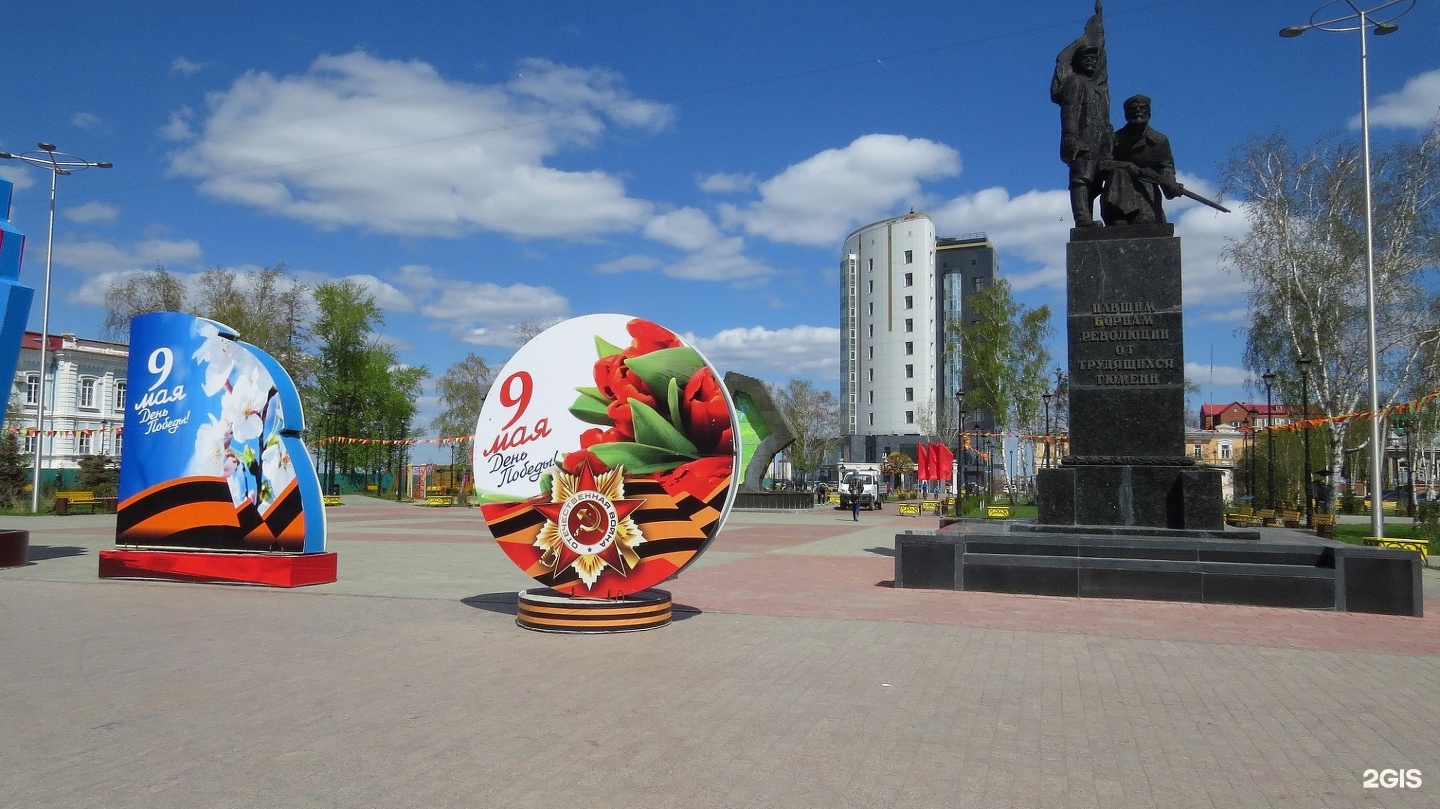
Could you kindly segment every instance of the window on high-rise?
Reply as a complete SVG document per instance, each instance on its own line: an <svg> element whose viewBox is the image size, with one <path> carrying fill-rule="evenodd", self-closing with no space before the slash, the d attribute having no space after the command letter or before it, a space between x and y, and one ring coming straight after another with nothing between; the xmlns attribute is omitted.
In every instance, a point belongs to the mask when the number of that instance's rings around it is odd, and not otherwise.
<svg viewBox="0 0 1440 809"><path fill-rule="evenodd" d="M874 414L870 413L867 418L868 426L874 426Z"/></svg>
<svg viewBox="0 0 1440 809"><path fill-rule="evenodd" d="M914 424L914 411L909 411L907 410L905 414L907 424Z"/></svg>
<svg viewBox="0 0 1440 809"><path fill-rule="evenodd" d="M905 355L913 355L914 351L914 343L909 341L905 342Z"/></svg>
<svg viewBox="0 0 1440 809"><path fill-rule="evenodd" d="M913 250L904 250L904 263L909 264L913 263Z"/></svg>
<svg viewBox="0 0 1440 809"><path fill-rule="evenodd" d="M874 281L870 279L867 283L867 293L873 294L874 290Z"/></svg>
<svg viewBox="0 0 1440 809"><path fill-rule="evenodd" d="M904 274L904 284L907 288L913 286L913 273L908 272Z"/></svg>
<svg viewBox="0 0 1440 809"><path fill-rule="evenodd" d="M905 378L913 378L914 374L914 366L907 364L905 367Z"/></svg>
<svg viewBox="0 0 1440 809"><path fill-rule="evenodd" d="M867 336L873 339L874 335L874 323L868 324L867 329L868 333Z"/></svg>
<svg viewBox="0 0 1440 809"><path fill-rule="evenodd" d="M867 305L867 316L873 316L874 312L874 303L870 301Z"/></svg>
<svg viewBox="0 0 1440 809"><path fill-rule="evenodd" d="M872 360L874 359L874 348L875 347L871 346L867 348L868 355L867 359Z"/></svg>
<svg viewBox="0 0 1440 809"><path fill-rule="evenodd" d="M906 387L905 390L905 401L914 401L914 391L913 387Z"/></svg>
<svg viewBox="0 0 1440 809"><path fill-rule="evenodd" d="M976 277L972 279L972 289L977 292L984 288L984 279L980 277Z"/></svg>
<svg viewBox="0 0 1440 809"><path fill-rule="evenodd" d="M868 377L867 381L873 383L874 381L874 369L868 369L867 375Z"/></svg>
<svg viewBox="0 0 1440 809"><path fill-rule="evenodd" d="M913 318L905 318L905 330L908 334L908 332L913 332Z"/></svg>
<svg viewBox="0 0 1440 809"><path fill-rule="evenodd" d="M904 297L905 309L913 309L913 296L908 296L908 295Z"/></svg>
<svg viewBox="0 0 1440 809"><path fill-rule="evenodd" d="M868 404L874 405L874 391L868 391Z"/></svg>

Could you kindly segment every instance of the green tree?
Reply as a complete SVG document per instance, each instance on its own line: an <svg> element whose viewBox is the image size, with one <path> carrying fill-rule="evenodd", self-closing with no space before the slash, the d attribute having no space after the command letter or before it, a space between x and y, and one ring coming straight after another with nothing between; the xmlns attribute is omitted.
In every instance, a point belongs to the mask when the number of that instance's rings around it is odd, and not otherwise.
<svg viewBox="0 0 1440 809"><path fill-rule="evenodd" d="M199 276L186 302L192 313L215 320L234 329L242 340L261 349L276 359L299 385L308 376L310 362L304 350L307 337L306 327L312 304L309 288L286 277L284 263L242 274L224 267L211 268Z"/></svg>
<svg viewBox="0 0 1440 809"><path fill-rule="evenodd" d="M970 301L972 316L970 324L960 324L950 338L959 340L966 411L978 415L966 421L983 421L977 411L988 413L997 431L1019 430L1033 433L1042 430L1042 397L1049 383L1047 376L1051 358L1044 344L1052 330L1048 305L1030 309L1013 300L1008 282L1001 278L975 294ZM1023 441L1021 445L1033 450L1033 444ZM1005 452L1001 452L1002 463L1008 465Z"/></svg>
<svg viewBox="0 0 1440 809"><path fill-rule="evenodd" d="M432 427L442 438L473 437L481 409L493 382L493 372L485 360L471 352L436 381L436 388L443 411L432 421ZM457 441L451 444L451 464L469 468L470 446L466 443Z"/></svg>
<svg viewBox="0 0 1440 809"><path fill-rule="evenodd" d="M841 439L841 414L837 399L831 391L819 389L809 380L795 378L788 381L783 387L771 386L771 393L777 407L787 419L795 436L793 443L785 450L793 468L808 474L818 470L838 445Z"/></svg>
<svg viewBox="0 0 1440 809"><path fill-rule="evenodd" d="M79 459L79 472L77 478L77 488L94 492L98 496L115 496L118 490L118 466L114 458L106 455L88 455Z"/></svg>
<svg viewBox="0 0 1440 809"><path fill-rule="evenodd" d="M21 457L18 435L7 430L0 434L0 507L10 508L23 499L24 488L29 481L28 466L25 459Z"/></svg>
<svg viewBox="0 0 1440 809"><path fill-rule="evenodd" d="M1240 145L1225 168L1226 187L1244 199L1251 229L1227 248L1226 257L1248 282L1253 319L1247 334L1245 362L1258 378L1266 369L1276 373L1280 399L1300 411L1300 381L1296 361L1301 355L1312 360L1306 388L1312 413L1329 418L1368 409L1369 369L1364 181L1364 161L1358 143L1331 137L1300 148L1278 133ZM1440 340L1435 274L1440 255L1440 128L1439 123L1416 142L1401 142L1378 152L1373 160L1375 307L1382 408L1410 389ZM1328 432L1325 468L1338 475L1346 449L1346 430Z"/></svg>
<svg viewBox="0 0 1440 809"><path fill-rule="evenodd" d="M348 281L321 284L314 289L316 317L310 331L315 351L315 369L302 391L314 413L311 418L321 435L336 437L410 437L419 382L429 374L424 368L402 368L396 363L393 350L381 340L376 330L383 325L383 315L378 305L360 284ZM351 476L378 469L382 463L374 444L329 442L324 446L321 461L328 487L336 485L336 473Z"/></svg>
<svg viewBox="0 0 1440 809"><path fill-rule="evenodd" d="M187 307L185 283L159 264L151 271L126 276L124 280L112 285L106 293L104 332L116 339L127 339L130 319L139 314L164 311L186 311Z"/></svg>

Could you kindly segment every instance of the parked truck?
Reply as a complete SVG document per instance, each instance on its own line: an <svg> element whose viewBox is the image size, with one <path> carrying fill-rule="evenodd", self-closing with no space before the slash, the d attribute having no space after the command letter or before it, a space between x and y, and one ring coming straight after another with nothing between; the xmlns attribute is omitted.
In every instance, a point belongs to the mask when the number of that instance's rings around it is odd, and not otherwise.
<svg viewBox="0 0 1440 809"><path fill-rule="evenodd" d="M841 462L838 467L837 476L840 503L843 509L851 509L854 502L858 500L862 507L871 510L880 509L884 501L883 479L879 463Z"/></svg>

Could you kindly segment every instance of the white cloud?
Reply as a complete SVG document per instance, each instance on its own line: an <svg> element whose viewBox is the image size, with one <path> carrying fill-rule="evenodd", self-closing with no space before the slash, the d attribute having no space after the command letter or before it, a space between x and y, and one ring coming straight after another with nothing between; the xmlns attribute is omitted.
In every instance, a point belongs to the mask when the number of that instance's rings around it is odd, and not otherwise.
<svg viewBox="0 0 1440 809"><path fill-rule="evenodd" d="M99 223L113 223L118 216L118 208L111 204L92 201L76 207L66 209L62 215L73 221L86 224Z"/></svg>
<svg viewBox="0 0 1440 809"><path fill-rule="evenodd" d="M721 233L712 222L707 214L697 209L688 207L655 216L645 227L644 232L648 238L685 250L696 250L714 243L721 238Z"/></svg>
<svg viewBox="0 0 1440 809"><path fill-rule="evenodd" d="M182 56L177 56L171 63L170 73L183 76L189 76L194 74L205 68L205 63L197 62Z"/></svg>
<svg viewBox="0 0 1440 809"><path fill-rule="evenodd" d="M1243 302L1248 291L1248 283L1223 257L1223 253L1232 241L1242 238L1249 229L1246 204L1230 202L1226 205L1233 212L1226 214L1187 200L1171 202L1177 235L1182 236L1182 293L1186 306L1208 305L1232 308L1236 302ZM1186 186L1212 199L1213 195L1204 193L1199 183L1186 182Z"/></svg>
<svg viewBox="0 0 1440 809"><path fill-rule="evenodd" d="M793 377L833 380L839 372L840 332L835 327L800 326L772 330L761 327L727 329L707 338L688 334L684 338L703 353L720 372L733 371L769 381L783 382Z"/></svg>
<svg viewBox="0 0 1440 809"><path fill-rule="evenodd" d="M105 123L100 117L92 113L84 112L80 112L72 116L71 124L80 129L88 131L97 131L105 129Z"/></svg>
<svg viewBox="0 0 1440 809"><path fill-rule="evenodd" d="M157 134L163 139L173 141L188 141L194 138L195 134L191 126L194 116L193 110L187 106L183 106L170 113L166 124L157 130Z"/></svg>
<svg viewBox="0 0 1440 809"><path fill-rule="evenodd" d="M1373 101L1368 115L1371 125L1376 127L1423 128L1430 126L1440 114L1440 68L1413 77L1407 81L1400 91L1386 94ZM1351 128L1358 128L1361 122L1357 114L1349 120Z"/></svg>
<svg viewBox="0 0 1440 809"><path fill-rule="evenodd" d="M372 275L366 274L356 274L347 276L341 279L329 279L357 284L365 290L366 294L373 298L376 304L386 310L398 312L408 312L414 310L416 306L412 298L391 284Z"/></svg>
<svg viewBox="0 0 1440 809"><path fill-rule="evenodd" d="M1223 386L1236 386L1243 385L1252 380L1252 373L1246 369L1229 366L1213 366L1195 362L1187 362L1185 366L1185 377L1196 384Z"/></svg>
<svg viewBox="0 0 1440 809"><path fill-rule="evenodd" d="M441 296L422 309L422 314L436 321L462 341L477 345L514 346L516 334L515 327L521 324L535 322L548 323L566 316L569 310L568 299L549 287L520 284L505 286L489 283L451 282L446 285Z"/></svg>
<svg viewBox="0 0 1440 809"><path fill-rule="evenodd" d="M630 255L621 258L599 264L595 268L597 272L604 274L614 274L635 271L646 271L655 269L661 265L660 261L652 256L644 255Z"/></svg>
<svg viewBox="0 0 1440 809"><path fill-rule="evenodd" d="M173 241L160 239L152 239L127 245L98 241L59 243L55 244L55 262L77 269L88 274L109 273L151 269L156 265L192 265L201 260L202 254L199 243L192 240Z"/></svg>
<svg viewBox="0 0 1440 809"><path fill-rule="evenodd" d="M1014 197L1004 188L993 187L956 198L934 208L931 213L939 235L955 235L973 232L984 232L999 251L1040 267L1019 273L1001 271L1016 291L1044 288L1064 290L1065 281L1065 246L1068 241L1071 222L1068 194L1064 191L1029 191Z"/></svg>
<svg viewBox="0 0 1440 809"><path fill-rule="evenodd" d="M747 191L755 187L756 179L753 174L743 173L717 173L712 175L697 177L697 184L700 189L709 193L730 193Z"/></svg>
<svg viewBox="0 0 1440 809"><path fill-rule="evenodd" d="M650 219L651 203L627 196L620 179L598 170L559 170L545 164L564 149L591 146L613 125L654 129L668 124L671 110L663 105L630 97L616 74L602 70L581 70L541 60L526 60L519 74L503 85L479 85L447 80L426 62L385 60L359 52L318 58L304 74L277 77L260 71L243 74L227 91L212 95L197 140L173 156L172 173L197 179L205 193L325 227L356 226L386 233L454 236L487 230L523 237L582 237L640 228ZM173 135L185 134L183 110L165 128Z"/></svg>
<svg viewBox="0 0 1440 809"><path fill-rule="evenodd" d="M29 172L22 168L10 166L0 166L0 177L11 182L15 193L29 188L33 186L34 182ZM5 213L0 210L0 214Z"/></svg>
<svg viewBox="0 0 1440 809"><path fill-rule="evenodd" d="M716 242L693 252L664 267L662 271L667 276L689 280L726 281L738 286L749 286L775 274L776 270L763 262L751 258L743 253L744 241L739 237L730 237Z"/></svg>
<svg viewBox="0 0 1440 809"><path fill-rule="evenodd" d="M1192 318L1186 318L1194 323L1239 324L1248 324L1253 316L1251 308L1247 306L1209 311Z"/></svg>
<svg viewBox="0 0 1440 809"><path fill-rule="evenodd" d="M772 241L835 248L854 227L894 213L903 203L920 203L920 180L956 175L960 172L959 154L952 148L932 141L895 135L874 134L862 136L844 148L826 150L795 165L759 185L761 200L744 207L721 205L722 219L728 224L742 225L749 234L764 236Z"/></svg>

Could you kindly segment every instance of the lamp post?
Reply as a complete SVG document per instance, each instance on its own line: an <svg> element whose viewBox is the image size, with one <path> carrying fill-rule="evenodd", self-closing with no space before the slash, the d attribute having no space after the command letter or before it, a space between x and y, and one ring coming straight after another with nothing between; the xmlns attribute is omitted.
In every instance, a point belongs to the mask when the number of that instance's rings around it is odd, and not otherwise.
<svg viewBox="0 0 1440 809"><path fill-rule="evenodd" d="M1276 506L1274 469L1275 459L1273 436L1273 421L1272 388L1276 376L1268 369L1262 376L1266 391L1267 475L1267 489L1269 508L1274 510Z"/></svg>
<svg viewBox="0 0 1440 809"><path fill-rule="evenodd" d="M1368 47L1366 30L1372 27L1377 36L1387 35L1399 30L1394 21L1414 7L1416 0L1386 0L1366 9L1349 0L1331 0L1315 10L1306 25L1286 27L1278 33L1285 38L1297 37L1311 29L1343 33L1358 32L1360 41L1361 101L1361 121L1364 168L1368 356L1370 409L1371 490L1381 481L1382 454L1378 375L1379 369L1376 327L1376 277L1374 261L1373 215L1370 137L1368 115ZM1371 494L1371 529L1374 537L1383 538L1383 507L1379 497ZM1323 11L1342 4L1341 15L1331 18L1320 18Z"/></svg>
<svg viewBox="0 0 1440 809"><path fill-rule="evenodd" d="M974 451L975 459L977 485L977 489L980 496L981 511L983 513L986 500L986 492L983 486L984 481L983 474L983 460L980 453ZM981 425L977 420L973 425L973 429L974 437L971 442L972 449L977 446L980 435Z"/></svg>
<svg viewBox="0 0 1440 809"><path fill-rule="evenodd" d="M1256 492L1256 462L1254 454L1256 449L1255 444L1255 424L1253 410L1249 416L1248 422L1244 434L1246 445L1246 459L1248 470L1248 492L1251 508L1255 506Z"/></svg>
<svg viewBox="0 0 1440 809"><path fill-rule="evenodd" d="M58 152L54 144L40 141L38 150L17 154L0 151L0 159L13 159L45 169L51 173L47 243L42 301L42 320L39 351L39 385L36 416L36 436L34 480L32 492L32 512L38 512L43 458L45 401L47 373L46 362L55 216L57 177L90 168L112 168L112 163L88 161L67 153Z"/></svg>
<svg viewBox="0 0 1440 809"><path fill-rule="evenodd" d="M954 471L956 475L955 506L955 518L963 516L964 482L964 458L962 437L964 433L965 412L964 407L964 389L957 389L956 393L957 411L957 433Z"/></svg>
<svg viewBox="0 0 1440 809"><path fill-rule="evenodd" d="M1044 468L1050 468L1051 462L1051 437L1050 414L1050 406L1051 400L1054 394L1047 390L1042 396L1044 408L1045 429Z"/></svg>
<svg viewBox="0 0 1440 809"><path fill-rule="evenodd" d="M1303 465L1303 478L1306 528L1313 528L1314 504L1312 494L1310 440L1308 389L1308 369L1312 361L1309 357L1302 354L1297 359L1300 373L1302 392L1302 411L1301 409L1304 460Z"/></svg>

